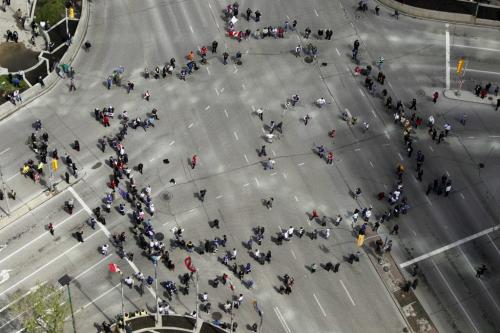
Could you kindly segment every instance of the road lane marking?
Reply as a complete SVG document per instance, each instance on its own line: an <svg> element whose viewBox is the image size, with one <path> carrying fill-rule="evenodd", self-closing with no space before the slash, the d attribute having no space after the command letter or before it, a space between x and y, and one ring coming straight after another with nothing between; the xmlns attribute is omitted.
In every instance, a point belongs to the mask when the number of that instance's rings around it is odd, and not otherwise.
<svg viewBox="0 0 500 333"><path fill-rule="evenodd" d="M317 303L321 311L325 317L327 317L326 312L324 310L317 297L314 293L313 296Z"/></svg>
<svg viewBox="0 0 500 333"><path fill-rule="evenodd" d="M0 264L7 260L14 255L15 255L41 238L51 233L47 230L34 239L28 242L10 254L0 260ZM71 215L65 218L62 222L57 224L58 225L54 225L54 230L55 230L64 224L68 221L73 217L74 217L85 210L82 208Z"/></svg>
<svg viewBox="0 0 500 333"><path fill-rule="evenodd" d="M271 150L272 153L275 158L277 156L274 150Z"/></svg>
<svg viewBox="0 0 500 333"><path fill-rule="evenodd" d="M430 205L432 206L432 203L428 196L425 197L427 201L429 204Z"/></svg>
<svg viewBox="0 0 500 333"><path fill-rule="evenodd" d="M218 199L219 199L223 197L223 195L220 195L215 198Z"/></svg>
<svg viewBox="0 0 500 333"><path fill-rule="evenodd" d="M260 184L257 178L255 176L254 179L256 183L257 186L260 186Z"/></svg>
<svg viewBox="0 0 500 333"><path fill-rule="evenodd" d="M298 196L294 196L295 201L298 202L300 200L296 197Z"/></svg>
<svg viewBox="0 0 500 333"><path fill-rule="evenodd" d="M384 133L387 138L390 139L390 138L389 134L387 130L385 130Z"/></svg>
<svg viewBox="0 0 500 333"><path fill-rule="evenodd" d="M433 153L434 149L430 146L429 147L429 148Z"/></svg>
<svg viewBox="0 0 500 333"><path fill-rule="evenodd" d="M236 140L239 140L238 136L235 130L233 133Z"/></svg>
<svg viewBox="0 0 500 333"><path fill-rule="evenodd" d="M174 144L175 142L176 141L171 141L169 144L170 146Z"/></svg>
<svg viewBox="0 0 500 333"><path fill-rule="evenodd" d="M294 251L291 249L292 257L293 255L294 259L298 259L297 258Z"/></svg>
<svg viewBox="0 0 500 333"><path fill-rule="evenodd" d="M209 110L211 108L210 105L208 105L205 107L205 111Z"/></svg>
<svg viewBox="0 0 500 333"><path fill-rule="evenodd" d="M399 152L398 155L401 161L403 161L404 160L401 154Z"/></svg>
<svg viewBox="0 0 500 333"><path fill-rule="evenodd" d="M118 283L110 289L100 295L91 301L74 312L74 314L76 314L85 309L89 306L93 304L100 299L108 294L115 289L120 286L121 283ZM69 316L66 318L70 318L72 316Z"/></svg>
<svg viewBox="0 0 500 333"><path fill-rule="evenodd" d="M79 274L73 279L72 278L71 282L75 281L79 278L87 273L102 262L108 259L113 256L113 253L110 254L104 257L95 264L91 266ZM62 289L61 287L60 289Z"/></svg>
<svg viewBox="0 0 500 333"><path fill-rule="evenodd" d="M304 162L300 163L299 162L298 166L301 166L305 164Z"/></svg>
<svg viewBox="0 0 500 333"><path fill-rule="evenodd" d="M188 128L191 128L194 124L195 123L190 123L192 124L188 125Z"/></svg>
<svg viewBox="0 0 500 333"><path fill-rule="evenodd" d="M434 261L433 259L432 262L436 270L439 274L448 289L455 299L457 304L458 304L468 319L471 325L477 333L479 333L479 331L472 320L472 319L468 313L465 309L460 300L454 292L451 287L448 281L444 276L443 274Z"/></svg>
<svg viewBox="0 0 500 333"><path fill-rule="evenodd" d="M319 14L315 8L314 11L314 12L316 16L319 16Z"/></svg>
<svg viewBox="0 0 500 333"><path fill-rule="evenodd" d="M192 33L194 33L193 27L190 25L189 27Z"/></svg>
<svg viewBox="0 0 500 333"><path fill-rule="evenodd" d="M244 83L242 83L242 89L245 90L246 90L246 87Z"/></svg>
<svg viewBox="0 0 500 333"><path fill-rule="evenodd" d="M251 184L247 183L242 186L245 187L246 187L250 185Z"/></svg>
<svg viewBox="0 0 500 333"><path fill-rule="evenodd" d="M284 173L283 172L283 176L286 180L287 179L287 175Z"/></svg>
<svg viewBox="0 0 500 333"><path fill-rule="evenodd" d="M270 176L273 176L277 174L277 172L273 172L275 173L271 173Z"/></svg>
<svg viewBox="0 0 500 333"><path fill-rule="evenodd" d="M354 149L354 151L360 151L361 149L362 148L358 148Z"/></svg>
<svg viewBox="0 0 500 333"><path fill-rule="evenodd" d="M217 88L216 87L214 88L217 95L218 97L220 94Z"/></svg>
<svg viewBox="0 0 500 333"><path fill-rule="evenodd" d="M415 237L416 235L417 237L417 234L412 228L411 230Z"/></svg>
<svg viewBox="0 0 500 333"><path fill-rule="evenodd" d="M248 158L246 154L244 154L244 157L247 163L249 163L249 162Z"/></svg>
<svg viewBox="0 0 500 333"><path fill-rule="evenodd" d="M359 91L362 96L365 97L365 95L361 89L360 87L359 90Z"/></svg>
<svg viewBox="0 0 500 333"><path fill-rule="evenodd" d="M372 162L370 160L369 162L372 168L374 168L374 166Z"/></svg>
<svg viewBox="0 0 500 333"><path fill-rule="evenodd" d="M411 260L405 262L399 265L402 268L404 268L421 261L456 247L475 239L483 236L498 230L500 230L500 225L496 225L492 227L466 237L439 248L417 257Z"/></svg>
<svg viewBox="0 0 500 333"><path fill-rule="evenodd" d="M7 148L1 152L0 151L0 156L3 155L3 154L8 152L8 150L9 152L11 148L9 148L11 147Z"/></svg>
<svg viewBox="0 0 500 333"><path fill-rule="evenodd" d="M228 113L226 109L224 110L226 118L228 118Z"/></svg>
<svg viewBox="0 0 500 333"><path fill-rule="evenodd" d="M205 67L207 71L208 74L211 75L209 68L210 67Z"/></svg>
<svg viewBox="0 0 500 333"><path fill-rule="evenodd" d="M485 48L481 47L469 46L457 44L454 44L453 47L466 48L470 48L482 50L494 52L500 52L500 49Z"/></svg>
<svg viewBox="0 0 500 333"><path fill-rule="evenodd" d="M340 55L340 53L338 49L336 48L335 47L336 52L338 55L339 57Z"/></svg>
<svg viewBox="0 0 500 333"><path fill-rule="evenodd" d="M351 302L354 307L355 305L355 303L352 297L344 284L342 280L340 280L340 282L343 288L347 294L349 299Z"/></svg>
<svg viewBox="0 0 500 333"><path fill-rule="evenodd" d="M463 197L461 198L465 200L465 198L463 194L464 193L460 193L460 196Z"/></svg>
<svg viewBox="0 0 500 333"><path fill-rule="evenodd" d="M282 325L286 333L291 333L291 331L286 322L283 316L278 308L279 307L274 307L274 309L275 313Z"/></svg>

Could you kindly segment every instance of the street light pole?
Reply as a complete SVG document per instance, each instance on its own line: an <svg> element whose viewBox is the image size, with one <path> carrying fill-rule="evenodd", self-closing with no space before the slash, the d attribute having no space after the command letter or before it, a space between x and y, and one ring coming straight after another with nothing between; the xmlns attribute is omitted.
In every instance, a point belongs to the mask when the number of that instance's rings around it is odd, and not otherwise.
<svg viewBox="0 0 500 333"><path fill-rule="evenodd" d="M71 295L70 290L70 284L68 283L67 285L68 295L70 307L71 312L72 320L73 329L74 333L76 333L76 327L74 313L73 308Z"/></svg>

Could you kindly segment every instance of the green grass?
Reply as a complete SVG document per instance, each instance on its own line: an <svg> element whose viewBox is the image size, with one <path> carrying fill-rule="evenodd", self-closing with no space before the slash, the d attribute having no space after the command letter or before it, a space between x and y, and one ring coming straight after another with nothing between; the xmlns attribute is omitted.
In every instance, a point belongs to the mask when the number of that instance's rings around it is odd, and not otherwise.
<svg viewBox="0 0 500 333"><path fill-rule="evenodd" d="M22 91L28 88L27 83L23 80L21 80L19 89L17 88L9 82L8 77L7 75L1 75L0 78L0 94L2 95L6 95L18 89Z"/></svg>
<svg viewBox="0 0 500 333"><path fill-rule="evenodd" d="M39 23L42 21L49 22L51 26L52 26L65 17L65 0L38 0L36 5L35 12L35 21Z"/></svg>

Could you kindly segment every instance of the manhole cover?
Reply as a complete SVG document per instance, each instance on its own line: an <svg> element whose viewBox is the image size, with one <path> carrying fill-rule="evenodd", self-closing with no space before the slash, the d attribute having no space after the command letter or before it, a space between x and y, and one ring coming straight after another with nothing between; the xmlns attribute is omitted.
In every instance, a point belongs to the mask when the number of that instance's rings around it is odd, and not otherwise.
<svg viewBox="0 0 500 333"><path fill-rule="evenodd" d="M419 96L423 96L422 97L426 95L425 91L421 89L417 91L417 95Z"/></svg>
<svg viewBox="0 0 500 333"><path fill-rule="evenodd" d="M157 234L156 232L154 238L159 241L162 241L165 237L163 233L159 232Z"/></svg>
<svg viewBox="0 0 500 333"><path fill-rule="evenodd" d="M312 63L313 61L313 57L307 56L309 57L305 57L304 59L306 63Z"/></svg>
<svg viewBox="0 0 500 333"><path fill-rule="evenodd" d="M100 162L98 162L91 167L92 169L96 169L102 166L102 163Z"/></svg>
<svg viewBox="0 0 500 333"><path fill-rule="evenodd" d="M212 319L215 320L220 320L222 319L222 315L221 313L216 311L217 312L213 312L212 315Z"/></svg>
<svg viewBox="0 0 500 333"><path fill-rule="evenodd" d="M165 192L163 195L163 199L166 201L170 201L172 198L172 194L169 192Z"/></svg>

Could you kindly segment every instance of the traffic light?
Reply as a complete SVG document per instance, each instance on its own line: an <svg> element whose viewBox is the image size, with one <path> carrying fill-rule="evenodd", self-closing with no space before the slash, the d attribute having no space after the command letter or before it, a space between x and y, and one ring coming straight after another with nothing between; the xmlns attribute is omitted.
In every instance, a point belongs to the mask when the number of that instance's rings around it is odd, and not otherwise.
<svg viewBox="0 0 500 333"><path fill-rule="evenodd" d="M75 15L74 8L72 7L69 8L69 13L68 15L70 19L74 19L75 17Z"/></svg>
<svg viewBox="0 0 500 333"><path fill-rule="evenodd" d="M359 234L357 240L357 246L360 247L363 245L365 237L363 234Z"/></svg>
<svg viewBox="0 0 500 333"><path fill-rule="evenodd" d="M462 58L460 58L459 62L458 60L457 69L457 73L460 74L462 73L464 64L464 59Z"/></svg>
<svg viewBox="0 0 500 333"><path fill-rule="evenodd" d="M58 163L57 159L52 159L51 164L51 166L53 171L57 171L58 167Z"/></svg>

